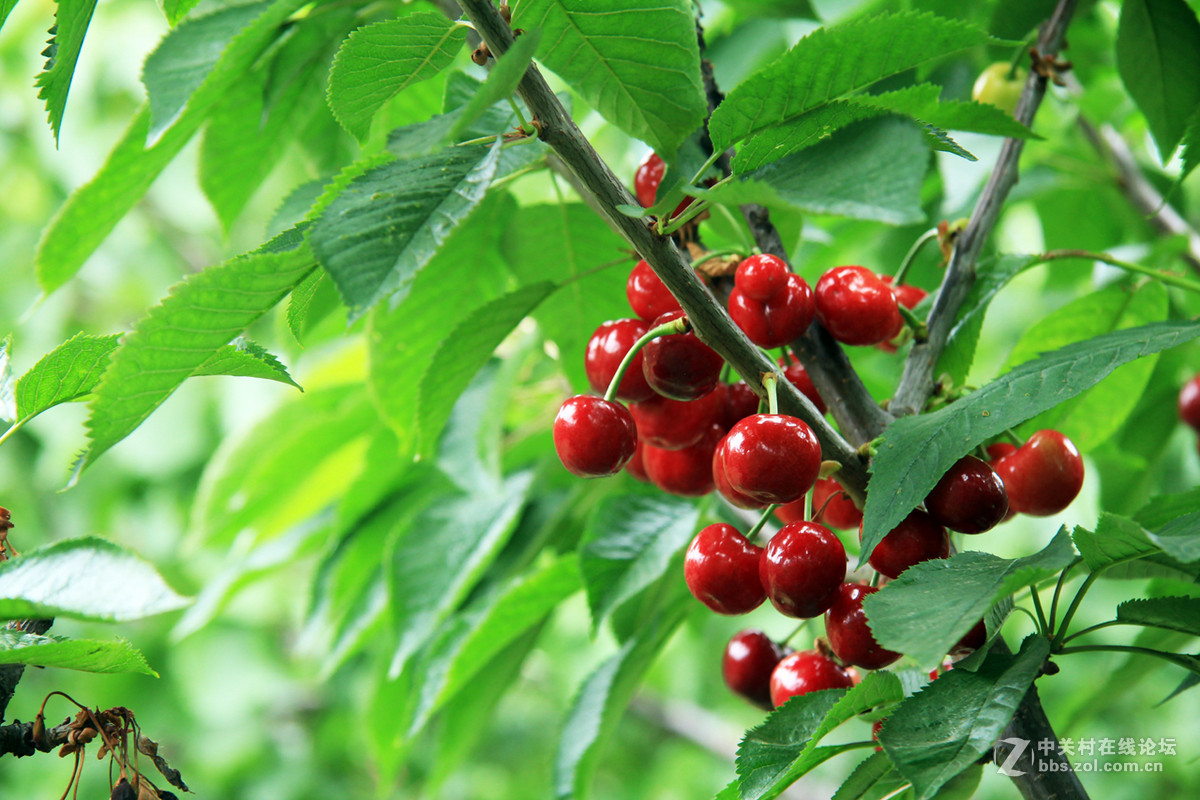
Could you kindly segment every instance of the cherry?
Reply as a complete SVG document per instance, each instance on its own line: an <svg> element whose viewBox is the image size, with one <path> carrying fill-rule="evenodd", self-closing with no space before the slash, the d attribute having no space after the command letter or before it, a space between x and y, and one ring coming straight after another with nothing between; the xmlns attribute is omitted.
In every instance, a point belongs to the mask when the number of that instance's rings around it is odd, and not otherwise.
<svg viewBox="0 0 1200 800"><path fill-rule="evenodd" d="M1076 498L1083 484L1084 467L1081 455L1070 439L1055 430L1040 430L1032 435L1020 448L995 462L994 468L1004 483L1010 506L1014 511L1033 516L1048 516L1061 512Z"/></svg>
<svg viewBox="0 0 1200 800"><path fill-rule="evenodd" d="M724 439L722 439L713 452L711 468L712 479L716 489L728 502L737 507L747 509L763 509L767 504L754 499L734 489L729 483L724 467Z"/></svg>
<svg viewBox="0 0 1200 800"><path fill-rule="evenodd" d="M714 423L698 442L689 447L677 450L668 450L647 445L643 447L643 463L645 471L651 482L661 490L674 495L694 497L707 495L714 490L714 478L712 468L715 447L722 439L724 431L720 424Z"/></svg>
<svg viewBox="0 0 1200 800"><path fill-rule="evenodd" d="M681 449L696 443L708 430L712 423L722 420L725 412L724 394L720 392L712 392L702 398L692 401L682 401L656 396L644 401L631 404L629 408L635 420L640 439L647 444L664 449Z"/></svg>
<svg viewBox="0 0 1200 800"><path fill-rule="evenodd" d="M953 465L942 477L925 499L925 507L936 521L954 531L969 534L977 534L989 530L1005 518L1010 508L1003 481L987 463L971 455L966 455Z"/></svg>
<svg viewBox="0 0 1200 800"><path fill-rule="evenodd" d="M812 486L819 474L821 459L820 445L815 435L806 423L796 417L774 414L755 414L736 423L725 438L724 459L725 472L733 489L764 503L787 503L802 497Z"/></svg>
<svg viewBox="0 0 1200 800"><path fill-rule="evenodd" d="M985 447L988 457L987 464L995 470L997 462L1002 458L1016 451L1018 446L1008 442L997 442ZM1017 514L1010 504L1007 511L1001 522L1009 520ZM1006 501L1007 499L1007 489L1006 491Z"/></svg>
<svg viewBox="0 0 1200 800"><path fill-rule="evenodd" d="M971 653L983 646L986 642L987 638L986 627L982 619L969 630L951 650L950 654L955 656L964 655Z"/></svg>
<svg viewBox="0 0 1200 800"><path fill-rule="evenodd" d="M783 287L768 300L758 300L745 293L737 285L730 293L728 306L731 317L753 343L765 348L773 348L787 344L802 335L812 322L815 313L812 290L800 276L787 271Z"/></svg>
<svg viewBox="0 0 1200 800"><path fill-rule="evenodd" d="M745 698L755 705L767 710L771 708L770 684L772 673L787 651L760 630L743 630L732 637L726 646L722 662L722 672L725 683L733 692Z"/></svg>
<svg viewBox="0 0 1200 800"><path fill-rule="evenodd" d="M630 460L625 464L624 469L637 480L644 483L650 483L650 480L646 472L643 460L646 445L640 438L634 453Z"/></svg>
<svg viewBox="0 0 1200 800"><path fill-rule="evenodd" d="M1178 411L1181 421L1200 432L1200 375L1197 375L1187 382L1181 389L1178 400Z"/></svg>
<svg viewBox="0 0 1200 800"><path fill-rule="evenodd" d="M620 363L636 341L649 330L649 325L641 319L619 319L602 323L592 335L588 342L585 354L585 370L590 384L594 390L601 394L605 393ZM618 387L617 398L627 402L634 402L648 399L656 394L646 381L642 369L643 354L639 351L624 374Z"/></svg>
<svg viewBox="0 0 1200 800"><path fill-rule="evenodd" d="M815 483L812 492L813 520L831 528L848 530L859 527L862 521L862 513L834 478L822 478ZM804 498L780 506L775 510L775 514L784 524L805 519Z"/></svg>
<svg viewBox="0 0 1200 800"><path fill-rule="evenodd" d="M790 364L784 366L782 358L778 361L783 369L783 373L786 379L811 401L820 414L824 415L827 411L827 405L821 397L815 386L804 367L799 363L794 354L789 354Z"/></svg>
<svg viewBox="0 0 1200 800"><path fill-rule="evenodd" d="M553 437L557 453L567 470L580 477L602 477L616 474L632 457L637 447L637 429L631 412L622 405L589 395L576 395L563 402L553 424Z"/></svg>
<svg viewBox="0 0 1200 800"><path fill-rule="evenodd" d="M907 284L894 285L892 276L884 275L880 279L891 288L900 306L910 310L916 307L928 294L924 289ZM886 352L896 352L897 347L889 341L884 341L875 346ZM896 328L890 338L894 339L902 332L904 327L902 317L900 323Z"/></svg>
<svg viewBox="0 0 1200 800"><path fill-rule="evenodd" d="M846 555L841 541L828 529L814 522L798 521L783 526L772 538L763 550L760 565L761 584L777 610L788 616L800 618L813 618L829 607L846 574Z"/></svg>
<svg viewBox="0 0 1200 800"><path fill-rule="evenodd" d="M639 260L629 275L626 285L626 296L632 310L642 319L649 322L666 313L681 310L679 303L666 286L645 260Z"/></svg>
<svg viewBox="0 0 1200 800"><path fill-rule="evenodd" d="M721 356L701 341L693 332L661 336L648 343L643 349L643 372L649 385L660 395L677 400L694 400L711 392L716 388L724 362ZM683 311L674 311L659 316L650 325L654 328L685 316Z"/></svg>
<svg viewBox="0 0 1200 800"><path fill-rule="evenodd" d="M1010 79L1009 74L1012 68L1010 62L997 62L990 65L977 77L972 90L972 100L997 106L1010 115L1014 114L1025 83L1025 70L1018 68Z"/></svg>
<svg viewBox="0 0 1200 800"><path fill-rule="evenodd" d="M713 611L727 616L747 613L760 605L766 596L759 578L758 563L763 549L750 542L731 525L717 523L705 527L695 536L686 553L684 572L686 584L693 595Z"/></svg>
<svg viewBox="0 0 1200 800"><path fill-rule="evenodd" d="M871 271L861 266L842 266L828 270L818 281L815 292L815 316L836 340L851 345L872 345L889 340L903 323L896 297L889 286Z"/></svg>
<svg viewBox="0 0 1200 800"><path fill-rule="evenodd" d="M666 166L662 159L652 151L645 160L636 170L634 180L635 193L639 203L646 208L650 207L654 204L657 192L665 172Z"/></svg>
<svg viewBox="0 0 1200 800"><path fill-rule="evenodd" d="M814 691L829 689L850 688L855 684L848 670L816 650L795 652L780 661L771 676L770 685L771 702L776 707L784 704L788 699Z"/></svg>
<svg viewBox="0 0 1200 800"><path fill-rule="evenodd" d="M868 669L879 669L892 663L900 658L901 654L881 648L876 641L867 623L867 619L862 607L864 598L877 591L876 587L854 583L847 583L840 586L835 593L835 598L825 615L826 633L833 652L842 662Z"/></svg>
<svg viewBox="0 0 1200 800"><path fill-rule="evenodd" d="M949 536L945 529L931 515L917 508L880 541L870 555L869 562L878 572L890 578L896 578L905 570L917 563L935 558L947 558L949 554Z"/></svg>
<svg viewBox="0 0 1200 800"><path fill-rule="evenodd" d="M769 254L760 254L747 257L738 266L735 273L735 285L746 296L760 302L765 302L773 298L786 287L787 277L791 272L787 264L777 257Z"/></svg>
<svg viewBox="0 0 1200 800"><path fill-rule="evenodd" d="M724 424L726 430L732 429L733 425L745 418L757 413L759 406L759 398L743 380L736 383L725 385L726 397Z"/></svg>

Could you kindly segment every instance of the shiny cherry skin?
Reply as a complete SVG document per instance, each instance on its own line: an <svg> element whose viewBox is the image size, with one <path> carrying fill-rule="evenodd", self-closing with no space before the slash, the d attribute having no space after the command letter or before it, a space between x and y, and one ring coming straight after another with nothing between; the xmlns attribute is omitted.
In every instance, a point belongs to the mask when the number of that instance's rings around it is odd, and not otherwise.
<svg viewBox="0 0 1200 800"><path fill-rule="evenodd" d="M765 348L780 347L796 339L806 331L814 318L815 310L812 290L802 278L794 273L788 272L782 289L769 299L764 301L753 298L736 286L730 293L728 307L731 317L753 343Z"/></svg>
<svg viewBox="0 0 1200 800"><path fill-rule="evenodd" d="M862 513L834 478L817 479L812 491L812 507L815 521L830 528L845 530L851 530L859 527L862 521ZM784 524L805 519L804 497L797 501L779 506L775 511L776 517Z"/></svg>
<svg viewBox="0 0 1200 800"><path fill-rule="evenodd" d="M553 425L553 438L557 453L567 470L580 477L603 477L615 474L631 459L636 449L638 437L633 417L625 406L593 396L578 395L567 399L560 408Z"/></svg>
<svg viewBox="0 0 1200 800"><path fill-rule="evenodd" d="M828 270L818 281L815 292L815 316L836 340L851 345L872 345L889 340L903 324L895 294L875 273L861 266L842 266Z"/></svg>
<svg viewBox="0 0 1200 800"><path fill-rule="evenodd" d="M772 538L763 550L760 565L760 581L775 608L788 617L809 618L818 616L828 608L845 577L847 565L844 547L836 535L823 526L809 521L797 521L783 526Z"/></svg>
<svg viewBox="0 0 1200 800"><path fill-rule="evenodd" d="M1197 375L1183 385L1178 400L1178 411L1181 421L1200 432L1200 375Z"/></svg>
<svg viewBox="0 0 1200 800"><path fill-rule="evenodd" d="M764 503L787 503L800 498L813 486L819 474L821 459L820 445L810 427L801 420L787 415L758 414L739 421L726 436L724 464L726 474L732 487L742 493Z"/></svg>
<svg viewBox="0 0 1200 800"><path fill-rule="evenodd" d="M745 509L758 509L765 508L769 504L758 501L734 489L729 483L724 467L724 452L723 447L725 439L721 439L713 453L711 469L712 478L716 491L726 500L734 506Z"/></svg>
<svg viewBox="0 0 1200 800"><path fill-rule="evenodd" d="M644 442L639 438L634 454L624 466L624 470L634 477L637 480L644 483L650 483L643 461L643 457L646 446Z"/></svg>
<svg viewBox="0 0 1200 800"><path fill-rule="evenodd" d="M894 285L892 276L884 275L880 279L891 288L900 306L910 310L915 308L929 294L923 289L907 284ZM876 347L886 352L896 352L897 347L889 341L879 343ZM893 332L891 339L895 339L902 331L904 326L902 317L900 323Z"/></svg>
<svg viewBox="0 0 1200 800"><path fill-rule="evenodd" d="M924 504L930 515L938 522L951 530L967 534L977 534L989 530L1005 519L1009 509L1007 493L1003 482L990 465L972 455L967 455L958 460L943 476L927 496Z"/></svg>
<svg viewBox="0 0 1200 800"><path fill-rule="evenodd" d="M684 575L686 584L693 595L714 612L725 615L737 615L747 613L760 605L766 596L760 581L757 568L762 549L749 541L730 524L716 523L701 530L690 544L685 557Z"/></svg>
<svg viewBox="0 0 1200 800"><path fill-rule="evenodd" d="M626 285L626 296L631 308L638 317L648 322L652 321L663 314L681 310L680 304L645 260L639 260L629 275Z"/></svg>
<svg viewBox="0 0 1200 800"><path fill-rule="evenodd" d="M636 341L649 330L649 325L641 319L618 319L602 323L594 332L588 342L585 353L585 369L591 388L601 394L605 393L620 363ZM634 402L648 399L656 394L646 381L642 369L642 354L639 350L624 374L618 388L617 398L626 402Z"/></svg>
<svg viewBox="0 0 1200 800"><path fill-rule="evenodd" d="M994 466L1006 489L1010 507L1016 512L1033 516L1050 516L1066 509L1081 490L1084 478L1084 465L1081 455L1070 439L1055 430L1042 430L1036 432L1016 451L998 460Z"/></svg>
<svg viewBox="0 0 1200 800"><path fill-rule="evenodd" d="M699 399L692 401L682 401L656 396L644 401L631 404L629 408L635 420L640 439L647 444L664 449L680 449L691 446L707 433L712 423L722 421L725 411L725 399L723 393L715 391Z"/></svg>
<svg viewBox="0 0 1200 800"><path fill-rule="evenodd" d="M659 395L678 400L694 400L711 392L716 388L724 362L720 355L705 344L692 332L661 336L649 342L643 349L643 371L647 382ZM658 316L651 324L651 329L685 316L681 310Z"/></svg>
<svg viewBox="0 0 1200 800"><path fill-rule="evenodd" d="M770 685L771 702L776 707L783 705L788 699L814 691L828 689L853 688L854 682L849 671L831 659L815 650L797 652L787 656L779 662L771 676Z"/></svg>
<svg viewBox="0 0 1200 800"><path fill-rule="evenodd" d="M714 488L712 465L715 449L725 433L720 424L714 423L703 437L692 446L677 450L668 450L644 445L643 464L647 475L652 483L664 492L678 496L697 497L711 493Z"/></svg>
<svg viewBox="0 0 1200 800"><path fill-rule="evenodd" d="M636 170L634 180L635 194L639 202L643 207L648 208L654 204L657 192L665 172L666 166L662 159L653 151Z"/></svg>
<svg viewBox="0 0 1200 800"><path fill-rule="evenodd" d="M877 591L876 587L863 584L849 583L842 585L835 593L835 600L825 614L826 634L833 653L844 663L869 669L880 669L900 659L900 654L880 647L876 641L868 625L862 606L864 598Z"/></svg>
<svg viewBox="0 0 1200 800"><path fill-rule="evenodd" d="M827 406L804 367L800 364L793 354L789 354L790 362L785 365L782 359L779 359L785 378L810 400L817 409L819 413L823 415L827 413Z"/></svg>
<svg viewBox="0 0 1200 800"><path fill-rule="evenodd" d="M882 539L872 552L869 561L872 567L889 578L896 578L905 570L917 563L935 558L947 558L949 554L949 536L945 528L924 511L916 509ZM860 540L862 532L860 523Z"/></svg>
<svg viewBox="0 0 1200 800"><path fill-rule="evenodd" d="M759 404L759 398L744 381L725 385L726 397L724 424L727 431L733 427L737 422L758 412Z"/></svg>
<svg viewBox="0 0 1200 800"><path fill-rule="evenodd" d="M762 302L770 300L785 288L790 269L782 259L769 254L759 254L747 257L737 267L734 278L736 287L749 298Z"/></svg>
<svg viewBox="0 0 1200 800"><path fill-rule="evenodd" d="M1014 452L1018 449L1016 445L1008 442L997 442L987 446L985 449L988 457L987 464L995 470L996 465L1000 459ZM1010 503L1007 511L1001 522L1007 521L1017 515ZM1006 491L1006 501L1007 499L1007 489Z"/></svg>
<svg viewBox="0 0 1200 800"><path fill-rule="evenodd" d="M760 630L743 630L733 636L726 646L722 661L722 675L727 686L734 692L764 710L771 710L770 682L773 671L786 654L786 650Z"/></svg>

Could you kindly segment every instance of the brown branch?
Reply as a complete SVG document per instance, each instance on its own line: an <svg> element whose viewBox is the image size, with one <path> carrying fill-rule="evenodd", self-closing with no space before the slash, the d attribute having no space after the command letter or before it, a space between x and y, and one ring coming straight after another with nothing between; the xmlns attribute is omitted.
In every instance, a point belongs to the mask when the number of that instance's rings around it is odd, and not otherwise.
<svg viewBox="0 0 1200 800"><path fill-rule="evenodd" d="M68 737L75 728L74 723L69 721L61 725L46 730L46 741L41 744L35 743L33 735L34 722L23 722L18 721L0 727L0 756L11 755L19 758L33 755L40 751L48 753L60 746L68 743Z"/></svg>

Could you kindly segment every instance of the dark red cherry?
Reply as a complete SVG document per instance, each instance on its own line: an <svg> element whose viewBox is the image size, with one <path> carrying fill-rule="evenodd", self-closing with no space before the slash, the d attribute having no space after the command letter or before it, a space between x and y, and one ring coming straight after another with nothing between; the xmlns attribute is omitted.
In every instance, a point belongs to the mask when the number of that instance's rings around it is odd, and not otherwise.
<svg viewBox="0 0 1200 800"><path fill-rule="evenodd" d="M668 450L644 445L643 462L646 473L652 483L660 489L670 494L692 497L705 496L714 490L712 466L715 448L722 439L724 431L720 424L714 423L706 434L692 446L677 450Z"/></svg>
<svg viewBox="0 0 1200 800"><path fill-rule="evenodd" d="M733 692L745 698L755 705L767 710L771 709L770 682L773 671L785 655L785 649L760 630L743 630L732 637L726 647L722 662L722 672L725 683Z"/></svg>
<svg viewBox="0 0 1200 800"><path fill-rule="evenodd" d="M650 483L650 479L646 473L643 461L643 457L646 445L640 438L633 455L623 468L637 480L644 483Z"/></svg>
<svg viewBox="0 0 1200 800"><path fill-rule="evenodd" d="M850 530L858 527L862 520L862 513L833 477L817 480L813 490L813 507L816 521L835 529Z"/></svg>
<svg viewBox="0 0 1200 800"><path fill-rule="evenodd" d="M747 613L761 604L766 596L759 579L757 566L762 549L749 541L730 524L716 523L701 530L692 541L686 553L684 571L686 584L693 595L712 610L723 615L734 615Z"/></svg>
<svg viewBox="0 0 1200 800"><path fill-rule="evenodd" d="M825 615L826 633L831 648L836 656L844 663L870 669L880 669L898 660L901 654L879 647L867 623L867 618L862 607L864 598L877 591L876 587L854 583L841 585L835 593L835 598Z"/></svg>
<svg viewBox="0 0 1200 800"><path fill-rule="evenodd" d="M874 569L890 578L896 578L905 570L917 563L936 558L947 558L949 554L949 537L947 531L926 512L916 509L882 539L871 553L869 562Z"/></svg>
<svg viewBox="0 0 1200 800"><path fill-rule="evenodd" d="M804 280L793 273L788 272L782 289L768 300L758 300L746 294L739 288L735 287L729 297L728 306L731 317L753 343L765 348L780 347L796 339L806 331L815 316L812 290Z"/></svg>
<svg viewBox="0 0 1200 800"><path fill-rule="evenodd" d="M724 452L723 447L725 439L721 439L713 453L711 469L712 478L715 488L721 496L734 506L746 509L763 509L767 504L754 499L736 490L730 485L724 469Z"/></svg>
<svg viewBox="0 0 1200 800"><path fill-rule="evenodd" d="M783 526L772 538L763 551L760 566L761 583L776 609L789 617L810 618L820 615L833 601L834 595L846 575L846 557L844 548L839 539L825 527L810 521L798 521Z"/></svg>
<svg viewBox="0 0 1200 800"><path fill-rule="evenodd" d="M632 310L642 319L649 322L666 313L681 310L680 304L645 260L639 260L629 275L626 285L626 296Z"/></svg>
<svg viewBox="0 0 1200 800"><path fill-rule="evenodd" d="M1081 455L1070 439L1055 430L1042 430L1035 433L1016 451L998 460L993 467L1002 480L1007 493L1010 507L1017 512L1033 516L1047 516L1062 512L1075 498L1081 489L1084 478L1084 467Z"/></svg>
<svg viewBox="0 0 1200 800"><path fill-rule="evenodd" d="M582 477L602 477L615 474L631 459L635 451L638 437L634 420L627 407L594 396L578 395L564 401L554 421L553 435L556 451L565 467L573 474Z"/></svg>
<svg viewBox="0 0 1200 800"><path fill-rule="evenodd" d="M1178 400L1178 411L1181 421L1200 432L1200 375L1197 375L1183 385Z"/></svg>
<svg viewBox="0 0 1200 800"><path fill-rule="evenodd" d="M796 362L793 355L793 363L783 368L784 377L812 402L820 414L824 415L827 411L827 406L803 366Z"/></svg>
<svg viewBox="0 0 1200 800"><path fill-rule="evenodd" d="M782 705L790 698L811 692L827 689L852 688L854 682L849 672L830 658L814 650L793 653L780 661L772 674L770 683L771 701L775 707Z"/></svg>
<svg viewBox="0 0 1200 800"><path fill-rule="evenodd" d="M980 648L986 643L987 639L986 627L984 621L980 620L970 629L950 651L950 655L959 656L968 654Z"/></svg>
<svg viewBox="0 0 1200 800"><path fill-rule="evenodd" d="M911 310L917 306L928 294L925 290L908 284L894 285L892 276L884 275L880 279L891 288L900 306ZM887 352L896 352L897 347L889 341L878 343L878 348ZM891 338L895 338L904 329L902 317Z"/></svg>
<svg viewBox="0 0 1200 800"><path fill-rule="evenodd" d="M765 302L773 298L785 288L791 270L784 261L770 254L760 254L747 257L737 267L734 278L736 288L748 297L761 302Z"/></svg>
<svg viewBox="0 0 1200 800"><path fill-rule="evenodd" d="M843 266L828 270L818 281L815 291L816 317L836 340L850 345L872 345L889 340L903 323L896 297L888 286L874 273L862 266Z"/></svg>
<svg viewBox="0 0 1200 800"><path fill-rule="evenodd" d="M657 154L652 152L636 170L634 179L635 193L639 203L644 207L648 208L654 205L657 191L661 183L666 168L665 164Z"/></svg>
<svg viewBox="0 0 1200 800"><path fill-rule="evenodd" d="M691 332L657 337L643 348L643 372L649 385L660 395L677 400L694 400L712 392L719 380L724 361L721 356L705 344ZM685 316L681 310L661 315L651 323L652 329Z"/></svg>
<svg viewBox="0 0 1200 800"><path fill-rule="evenodd" d="M712 424L723 420L725 409L723 393L712 392L702 398L692 401L680 401L658 396L630 405L630 410L635 420L640 439L647 444L664 449L681 449L696 443L709 429Z"/></svg>
<svg viewBox="0 0 1200 800"><path fill-rule="evenodd" d="M744 381L725 385L726 397L726 408L724 423L726 430L732 429L733 425L745 418L757 413L759 406L759 398Z"/></svg>
<svg viewBox="0 0 1200 800"><path fill-rule="evenodd" d="M786 415L758 414L739 421L726 436L724 451L725 471L732 488L763 503L787 503L802 497L812 486L819 474L821 459L820 445L810 427L800 419Z"/></svg>
<svg viewBox="0 0 1200 800"><path fill-rule="evenodd" d="M636 341L649 330L649 325L641 319L619 319L602 323L590 337L585 354L585 370L591 387L600 394L605 393L620 363ZM624 375L618 388L617 398L628 403L648 399L656 394L646 381L642 369L642 354L639 350Z"/></svg>
<svg viewBox="0 0 1200 800"><path fill-rule="evenodd" d="M949 529L966 534L977 534L989 530L1005 518L1009 507L1007 495L1003 481L987 463L971 455L965 455L949 469L926 497L925 506L931 516Z"/></svg>

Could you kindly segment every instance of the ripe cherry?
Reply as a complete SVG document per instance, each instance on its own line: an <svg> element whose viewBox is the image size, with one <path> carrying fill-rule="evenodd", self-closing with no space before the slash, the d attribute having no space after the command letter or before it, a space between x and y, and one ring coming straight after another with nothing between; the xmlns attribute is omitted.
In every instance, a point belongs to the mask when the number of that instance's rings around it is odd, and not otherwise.
<svg viewBox="0 0 1200 800"><path fill-rule="evenodd" d="M868 669L880 669L899 659L901 654L879 647L868 625L866 616L862 608L864 598L877 591L876 587L854 583L847 583L839 587L835 594L835 599L825 615L826 633L833 652L842 662Z"/></svg>
<svg viewBox="0 0 1200 800"><path fill-rule="evenodd" d="M644 483L650 483L643 461L643 457L646 445L640 438L633 455L623 468L637 480Z"/></svg>
<svg viewBox="0 0 1200 800"><path fill-rule="evenodd" d="M760 566L761 583L776 609L788 616L800 618L813 618L829 607L846 574L846 555L841 541L825 527L811 521L798 521L783 526L772 538L763 551Z"/></svg>
<svg viewBox="0 0 1200 800"><path fill-rule="evenodd" d="M705 344L692 332L661 336L648 343L643 349L643 372L649 385L660 395L678 400L694 400L711 392L716 388L724 362L720 355ZM681 310L662 314L651 323L652 329L685 316Z"/></svg>
<svg viewBox="0 0 1200 800"><path fill-rule="evenodd" d="M949 554L949 536L945 529L926 512L916 509L882 539L871 553L869 562L874 569L890 578L896 578L905 570L917 563L936 558L947 558Z"/></svg>
<svg viewBox="0 0 1200 800"><path fill-rule="evenodd" d="M951 530L968 534L977 534L989 530L1004 519L1009 509L1008 499L1003 481L987 463L971 455L966 455L953 465L942 477L925 499L925 507L934 519Z"/></svg>
<svg viewBox="0 0 1200 800"><path fill-rule="evenodd" d="M1016 451L998 460L994 466L1006 489L1010 506L1014 511L1033 516L1048 516L1061 512L1075 499L1082 487L1084 476L1084 467L1081 455L1070 439L1055 430L1042 430L1035 433Z"/></svg>
<svg viewBox="0 0 1200 800"><path fill-rule="evenodd" d="M903 323L895 294L876 274L861 266L844 266L828 270L818 281L815 292L816 317L837 341L853 345L874 345L892 338Z"/></svg>
<svg viewBox="0 0 1200 800"><path fill-rule="evenodd" d="M759 406L759 398L743 380L739 382L725 385L726 396L724 424L726 430L732 429L733 425L745 418L757 413Z"/></svg>
<svg viewBox="0 0 1200 800"><path fill-rule="evenodd" d="M635 421L640 439L647 444L665 449L681 449L696 443L709 429L712 423L722 421L725 412L724 393L714 391L699 399L692 401L682 401L656 396L644 401L633 403L629 407Z"/></svg>
<svg viewBox="0 0 1200 800"><path fill-rule="evenodd" d="M567 399L560 408L553 425L553 437L557 453L567 470L580 477L602 477L615 474L631 459L636 449L638 437L634 420L627 407L594 396L578 395Z"/></svg>
<svg viewBox="0 0 1200 800"><path fill-rule="evenodd" d="M724 467L724 452L723 447L725 439L721 439L713 453L711 468L712 479L716 490L730 503L737 507L747 509L763 509L767 504L754 499L734 489L729 483Z"/></svg>
<svg viewBox="0 0 1200 800"><path fill-rule="evenodd" d="M1181 421L1200 432L1200 375L1197 375L1183 385L1178 400L1178 410Z"/></svg>
<svg viewBox="0 0 1200 800"><path fill-rule="evenodd" d="M785 378L791 383L814 404L820 414L824 415L827 411L827 405L820 395L807 372L793 354L789 354L790 363L786 365L779 359Z"/></svg>
<svg viewBox="0 0 1200 800"><path fill-rule="evenodd" d="M726 647L722 662L722 672L725 683L732 691L748 700L755 705L767 710L771 709L770 684L773 671L786 654L786 650L760 630L743 630L732 637Z"/></svg>
<svg viewBox="0 0 1200 800"><path fill-rule="evenodd" d="M758 562L763 550L749 541L730 524L716 523L701 530L692 541L686 553L684 571L686 584L693 595L712 610L720 614L734 615L747 613L761 604L766 596L759 578Z"/></svg>
<svg viewBox="0 0 1200 800"><path fill-rule="evenodd" d="M910 310L915 308L928 294L924 289L907 284L894 285L892 276L884 275L880 279L891 288L900 306ZM896 352L897 346L890 341L884 341L875 346L886 352ZM900 324L893 332L891 339L895 339L904 329L903 319L901 317Z"/></svg>
<svg viewBox="0 0 1200 800"><path fill-rule="evenodd" d="M605 393L620 363L636 341L649 330L649 325L641 319L619 319L602 323L589 339L585 353L585 370L591 387L598 393ZM624 374L618 388L617 398L629 403L647 399L656 394L646 381L642 369L643 354L639 351Z"/></svg>
<svg viewBox="0 0 1200 800"><path fill-rule="evenodd" d="M634 179L635 193L639 203L644 207L648 208L654 205L656 194L665 172L666 166L661 158L652 152L636 170Z"/></svg>
<svg viewBox="0 0 1200 800"><path fill-rule="evenodd" d="M819 474L821 459L820 445L815 435L806 423L796 417L774 414L758 414L739 421L726 436L724 451L724 467L731 486L738 491L764 503L787 503L802 497L812 486Z"/></svg>
<svg viewBox="0 0 1200 800"><path fill-rule="evenodd" d="M765 348L772 348L782 346L796 339L804 333L812 322L815 313L812 290L800 276L787 271L783 287L767 300L759 300L747 294L737 286L730 293L728 306L731 317L753 343Z"/></svg>
<svg viewBox="0 0 1200 800"><path fill-rule="evenodd" d="M680 304L645 260L639 260L629 275L626 285L626 296L632 310L642 319L649 322L666 313L681 310Z"/></svg>
<svg viewBox="0 0 1200 800"><path fill-rule="evenodd" d="M714 485L712 466L715 448L722 439L724 431L720 424L714 422L706 434L696 443L689 447L677 450L668 450L644 445L643 462L646 473L652 483L664 492L680 496L697 497L706 495L713 491Z"/></svg>
<svg viewBox="0 0 1200 800"><path fill-rule="evenodd" d="M950 655L959 656L971 653L983 646L986 642L987 638L986 627L984 621L980 620L970 629L950 651Z"/></svg>
<svg viewBox="0 0 1200 800"><path fill-rule="evenodd" d="M761 302L769 301L785 288L788 276L792 272L784 261L770 254L750 255L740 263L735 272L735 286L748 297Z"/></svg>
<svg viewBox="0 0 1200 800"><path fill-rule="evenodd" d="M814 691L827 689L850 688L855 684L849 671L831 659L816 650L795 652L780 661L771 676L770 685L771 702L776 707L784 704L788 699Z"/></svg>
<svg viewBox="0 0 1200 800"><path fill-rule="evenodd" d="M822 478L815 483L812 492L813 520L830 528L849 530L859 527L862 520L862 513L834 478ZM780 506L775 510L775 514L784 524L805 519L804 498Z"/></svg>

